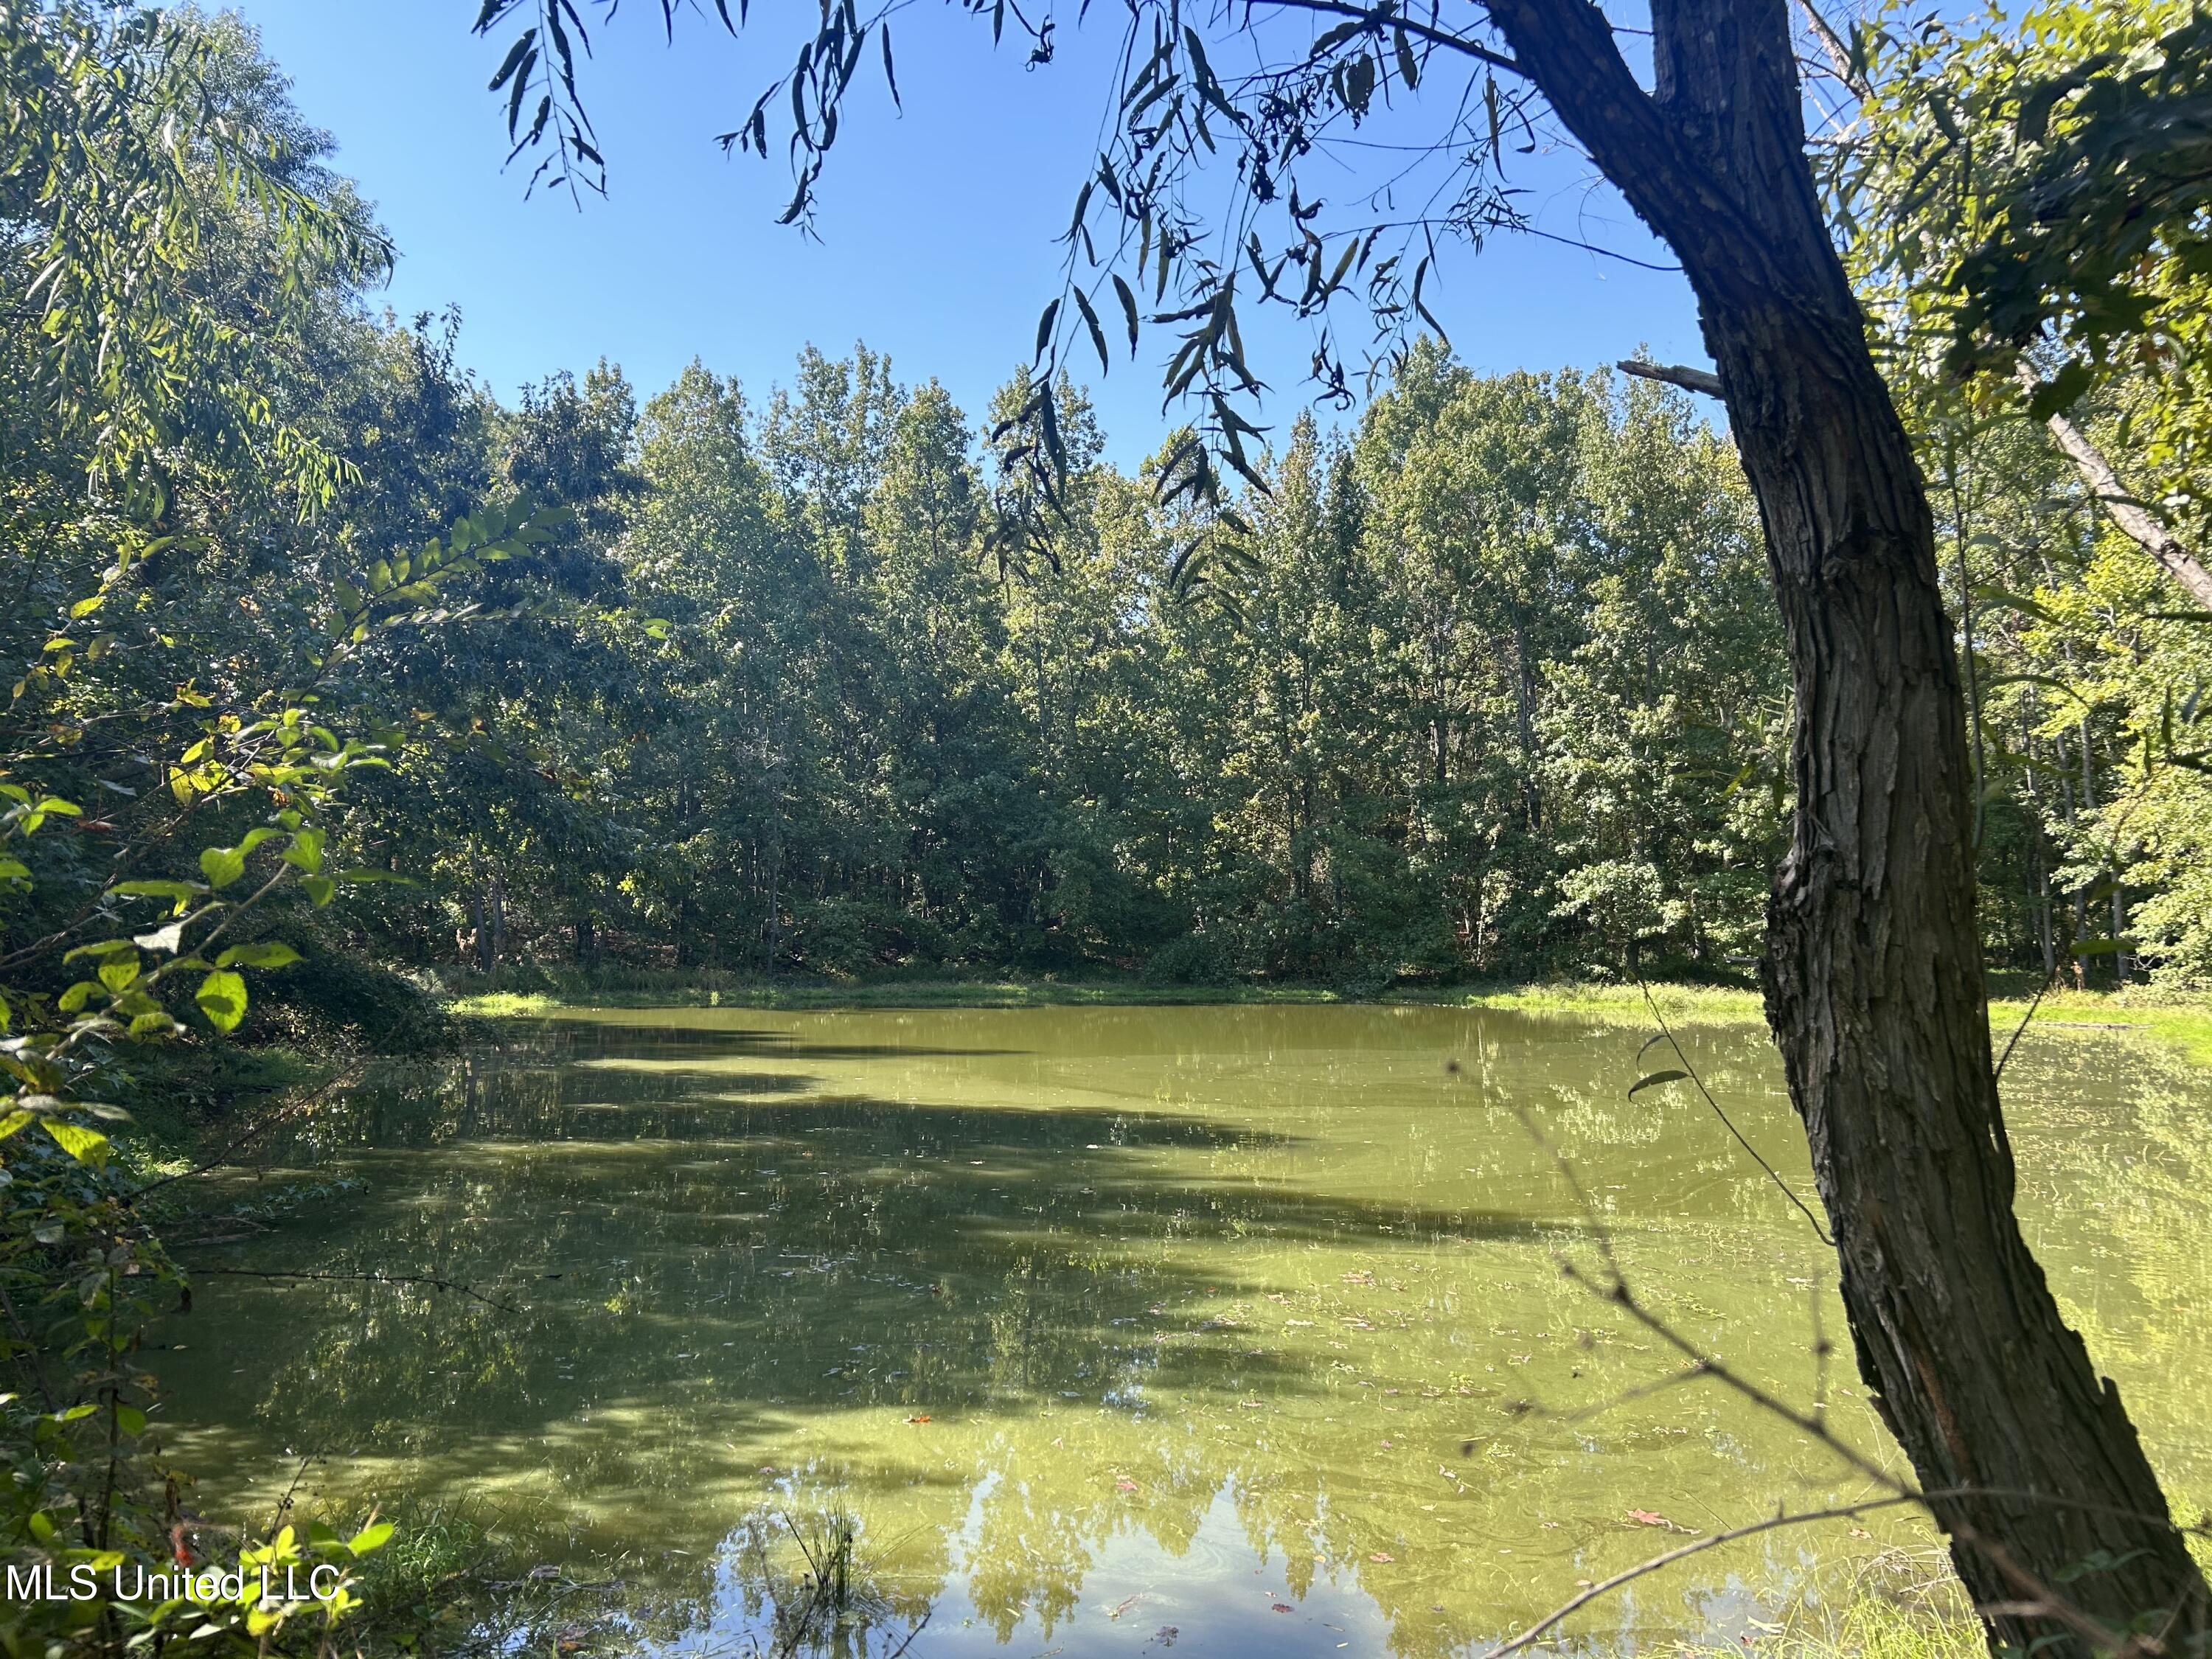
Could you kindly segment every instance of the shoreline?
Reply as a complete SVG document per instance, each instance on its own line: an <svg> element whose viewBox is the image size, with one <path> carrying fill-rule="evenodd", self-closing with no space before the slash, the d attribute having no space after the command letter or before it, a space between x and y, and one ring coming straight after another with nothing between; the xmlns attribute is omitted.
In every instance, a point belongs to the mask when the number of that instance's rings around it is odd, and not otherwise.
<svg viewBox="0 0 2212 1659"><path fill-rule="evenodd" d="M551 989L472 991L443 998L449 1012L467 1018L546 1018L579 1008L715 1007L823 1012L1075 1007L1352 1006L1429 1007L1579 1015L1644 1015L1644 991L1635 985L1565 981L1395 989L1369 995L1322 986L1292 984L1162 985L1135 979L998 978L764 982L703 972L691 975L634 975L597 987L579 981ZM2000 1052L2030 1011L2036 1030L2089 1036L2136 1034L2178 1049L2192 1063L2212 1070L2212 998L2145 986L2118 992L2053 990L2037 1001L2033 994L1994 995L1990 1004L1994 1047ZM1671 982L1652 984L1650 994L1664 1016L1706 1023L1757 1024L1765 1019L1760 994L1749 987Z"/></svg>

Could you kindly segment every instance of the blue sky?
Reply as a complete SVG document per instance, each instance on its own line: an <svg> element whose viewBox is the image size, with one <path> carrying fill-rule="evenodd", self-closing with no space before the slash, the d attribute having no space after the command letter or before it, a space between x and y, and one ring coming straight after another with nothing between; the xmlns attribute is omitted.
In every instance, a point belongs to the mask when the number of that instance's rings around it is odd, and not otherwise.
<svg viewBox="0 0 2212 1659"><path fill-rule="evenodd" d="M524 198L524 167L503 171L505 130L487 83L506 44L470 36L474 0L232 0L287 73L303 114L338 139L337 164L375 204L402 254L385 301L400 313L459 307L462 360L509 399L521 383L610 357L649 396L696 356L763 398L809 341L839 354L859 340L889 354L902 380L940 379L972 417L1029 350L1038 310L1058 289L1057 235L1094 154L1112 28L1064 29L1057 63L1027 72L1011 43L994 54L982 27L946 6L906 9L896 26L902 117L877 82L856 96L821 193L817 243L773 222L790 189L781 162L721 155L713 139L737 122L811 25L812 4L754 3L752 33L735 43L693 17L666 46L651 0L631 0L614 25L595 30L586 94L611 168L608 198ZM1542 239L1511 235L1450 254L1428 298L1464 359L1482 371L1594 366L1648 344L1666 361L1705 362L1686 281ZM1540 227L1648 259L1668 259L1577 156L1516 158ZM1157 360L1167 350L1164 333L1091 385L1114 458L1127 465L1154 447L1175 419L1161 411ZM1307 337L1287 324L1250 337L1275 425L1306 400Z"/></svg>

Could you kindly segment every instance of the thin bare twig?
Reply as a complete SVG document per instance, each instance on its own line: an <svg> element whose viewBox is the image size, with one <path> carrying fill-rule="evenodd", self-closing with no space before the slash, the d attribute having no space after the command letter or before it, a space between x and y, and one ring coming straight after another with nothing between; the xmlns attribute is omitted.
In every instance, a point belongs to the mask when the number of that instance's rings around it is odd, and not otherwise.
<svg viewBox="0 0 2212 1659"><path fill-rule="evenodd" d="M165 1176L137 1188L121 1200L126 1206L135 1205L147 1195L173 1182L196 1177L223 1166L243 1147L269 1130L323 1103L332 1095L360 1080L363 1067L356 1063L345 1068L303 1097L288 1103L249 1126L209 1159L191 1168Z"/></svg>
<svg viewBox="0 0 2212 1659"><path fill-rule="evenodd" d="M1877 1510L1909 1505L1920 1500L1917 1494L1887 1496L1821 1510L1786 1513L1743 1526L1709 1534L1664 1552L1587 1588L1515 1637L1489 1650L1481 1659L1500 1659L1527 1648L1581 1607L1638 1579L1696 1554L1743 1538L1785 1527L1829 1519L1852 1518Z"/></svg>
<svg viewBox="0 0 2212 1659"><path fill-rule="evenodd" d="M2041 1002L2057 980L2058 969L2054 967L2039 987L2027 1010L2008 1039L1993 1072L1992 1082L2001 1081L2003 1071L2014 1048L2039 1009Z"/></svg>
<svg viewBox="0 0 2212 1659"><path fill-rule="evenodd" d="M466 1283L431 1275L390 1274L377 1273L344 1273L297 1270L260 1270L231 1267L195 1267L188 1276L236 1276L275 1280L295 1280L331 1282L362 1282L400 1286L422 1285L441 1291L453 1291L502 1312L520 1316L526 1310L486 1295Z"/></svg>
<svg viewBox="0 0 2212 1659"><path fill-rule="evenodd" d="M1638 975L1637 982L1653 1020L1687 1077L1727 1131L1757 1164L1787 1199L1803 1214L1823 1244L1834 1249L1836 1242L1811 1209L1733 1123L1709 1090L1660 1012L1648 984Z"/></svg>
<svg viewBox="0 0 2212 1659"><path fill-rule="evenodd" d="M1758 1407L1794 1425L1899 1502L1919 1504L1958 1541L1978 1553L2044 1616L2057 1621L2097 1651L2127 1659L2159 1650L2141 1636L2118 1634L2086 1613L2017 1561L2003 1544L1962 1517L1936 1515L1936 1503L1972 1498L2039 1503L2086 1512L2171 1523L2171 1519L2039 1492L1989 1487L1945 1488L1926 1492L1893 1474L1832 1431L1822 1415L1807 1415L1698 1347L1638 1301L1620 1267L1601 1217L1571 1165L1523 1108L1509 1102L1509 1108L1532 1139L1548 1154L1582 1206L1601 1248L1607 1282L1595 1283L1562 1255L1556 1255L1564 1276L1621 1307L1640 1325L1691 1361L1700 1375L1711 1376ZM1526 1644L1518 1640L1484 1657L1492 1659Z"/></svg>

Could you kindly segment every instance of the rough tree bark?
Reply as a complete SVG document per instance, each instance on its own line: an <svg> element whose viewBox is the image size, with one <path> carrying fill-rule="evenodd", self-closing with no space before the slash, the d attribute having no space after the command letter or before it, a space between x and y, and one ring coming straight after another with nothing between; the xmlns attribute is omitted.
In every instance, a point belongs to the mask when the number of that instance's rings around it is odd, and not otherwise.
<svg viewBox="0 0 2212 1659"><path fill-rule="evenodd" d="M1585 0L1488 0L1491 15L1560 116L1686 267L1764 525L1774 585L1785 617L1797 696L1794 845L1775 880L1764 975L1768 1011L1839 1246L1842 1287L1863 1375L1927 1491L1974 1486L1989 1494L1936 1503L1960 1575L1984 1611L1994 1643L2083 1645L2063 1622L2037 1613L2035 1589L2101 1553L2118 1563L2064 1585L2073 1605L2116 1628L2166 1619L2169 1647L2203 1638L2206 1592L2118 1395L2064 1322L2014 1218L2014 1171L1993 1075L1969 833L1969 769L1954 633L1938 588L1931 514L1906 435L1868 351L1861 314L1830 243L1808 163L1784 0L1653 0L1655 92L1644 93L1617 52L1606 18Z"/></svg>

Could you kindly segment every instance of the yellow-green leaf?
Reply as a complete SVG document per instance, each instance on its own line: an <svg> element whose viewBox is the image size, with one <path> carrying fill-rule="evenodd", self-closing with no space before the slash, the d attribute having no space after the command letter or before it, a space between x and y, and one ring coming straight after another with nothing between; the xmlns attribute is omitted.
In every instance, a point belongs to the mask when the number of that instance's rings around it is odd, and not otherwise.
<svg viewBox="0 0 2212 1659"><path fill-rule="evenodd" d="M95 1166L104 1162L109 1145L107 1137L98 1132L59 1119L47 1118L44 1125L48 1134L78 1162Z"/></svg>
<svg viewBox="0 0 2212 1659"><path fill-rule="evenodd" d="M196 994L196 1002L209 1019L218 1030L228 1033L237 1026L247 1008L247 994L243 978L235 972L218 969L207 975Z"/></svg>

